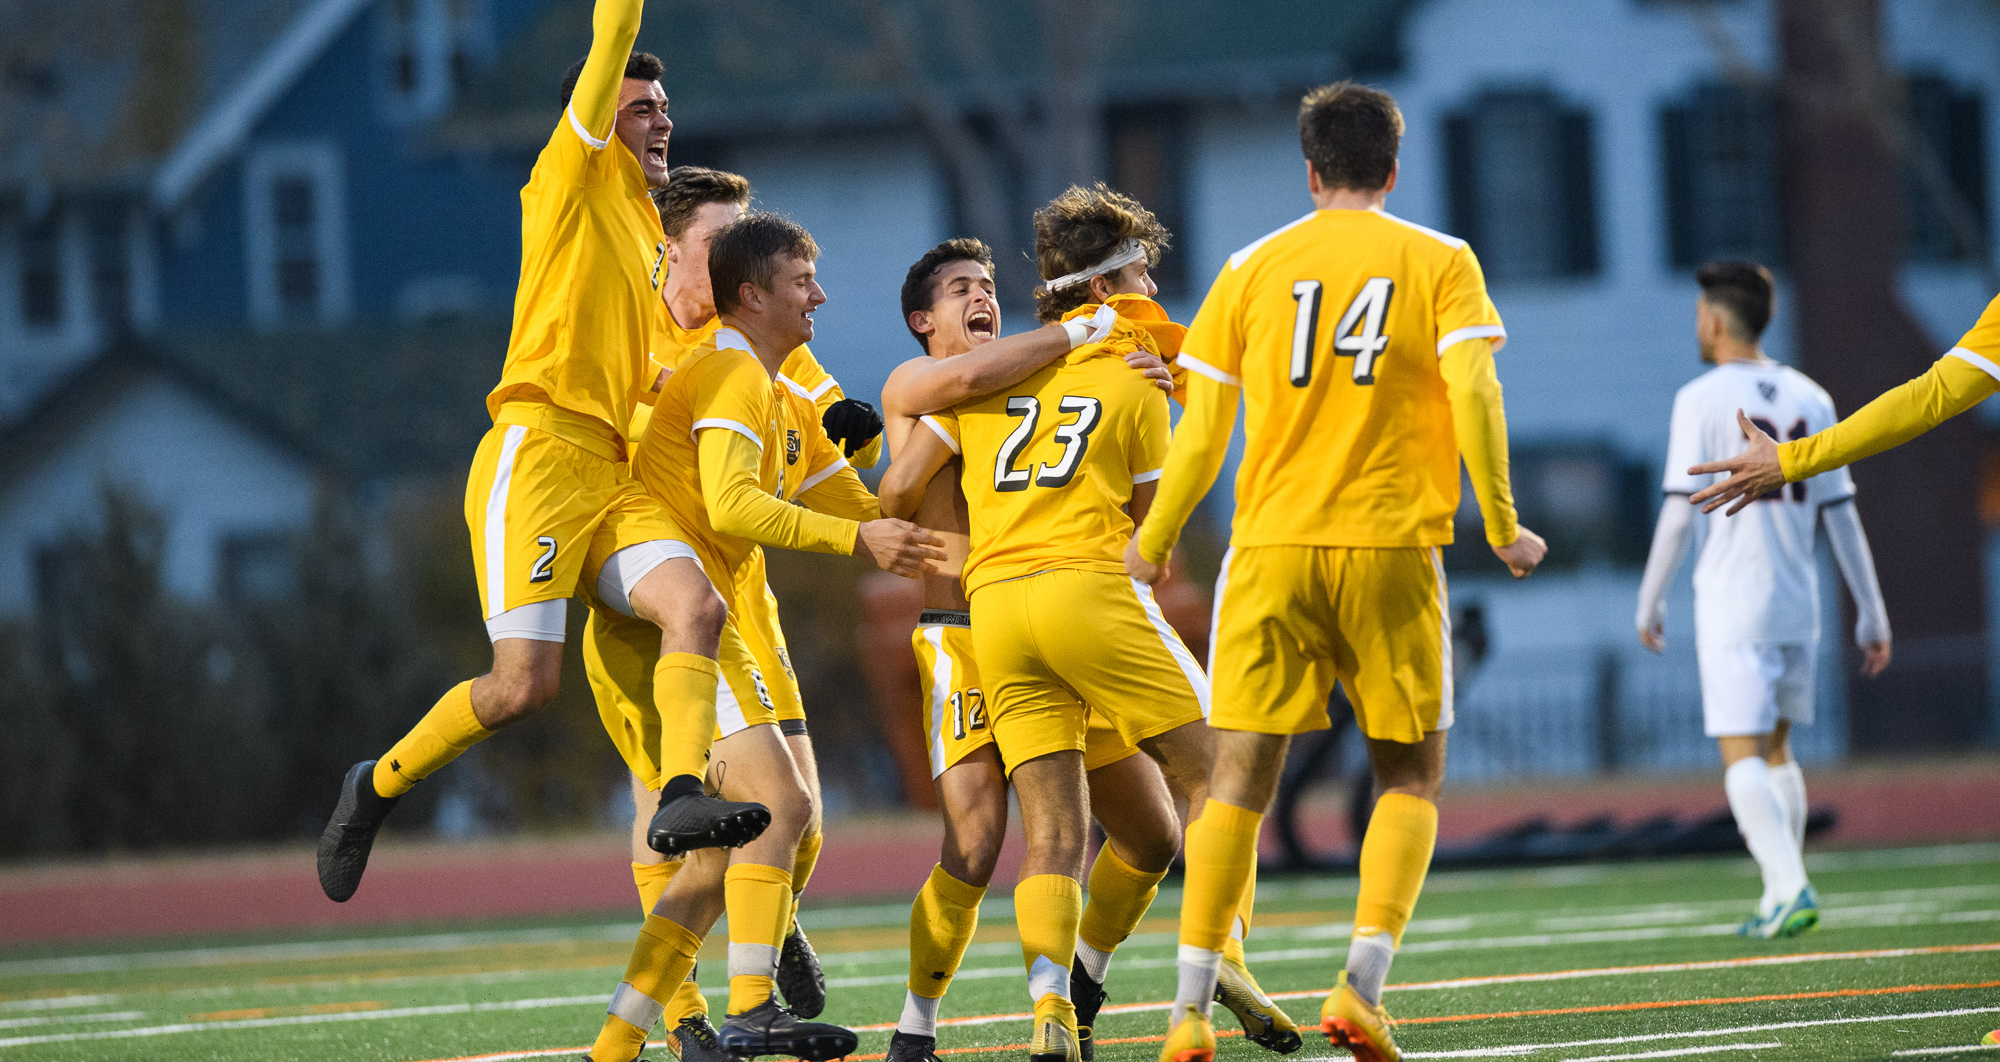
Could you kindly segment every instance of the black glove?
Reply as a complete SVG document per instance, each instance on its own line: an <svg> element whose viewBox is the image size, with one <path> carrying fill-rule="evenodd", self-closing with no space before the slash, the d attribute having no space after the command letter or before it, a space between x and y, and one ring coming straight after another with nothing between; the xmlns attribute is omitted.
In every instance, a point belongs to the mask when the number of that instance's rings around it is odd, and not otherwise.
<svg viewBox="0 0 2000 1062"><path fill-rule="evenodd" d="M832 403L823 416L823 426L829 438L842 446L844 456L851 457L859 450L866 446L882 432L884 425L882 417L872 404L849 398Z"/></svg>

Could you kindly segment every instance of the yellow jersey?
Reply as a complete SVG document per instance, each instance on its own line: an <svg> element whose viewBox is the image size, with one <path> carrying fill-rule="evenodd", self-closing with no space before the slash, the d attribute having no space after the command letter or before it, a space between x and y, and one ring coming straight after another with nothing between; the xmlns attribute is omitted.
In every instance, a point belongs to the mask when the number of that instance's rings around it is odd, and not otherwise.
<svg viewBox="0 0 2000 1062"><path fill-rule="evenodd" d="M769 530L772 544L829 552L852 552L856 523L776 503L784 487L787 463L786 388L768 374L740 333L726 326L718 328L684 357L660 394L643 444L635 450L631 472L649 493L664 502L700 558L712 582L725 594L759 541L718 530L719 514L710 511L710 498L720 485L705 482L701 436L708 431L730 432L755 445L754 490L763 495L761 510L782 509L781 519L758 524Z"/></svg>
<svg viewBox="0 0 2000 1062"><path fill-rule="evenodd" d="M838 381L824 369L805 344L788 356L782 367L779 379L796 395L805 399L813 405L821 419L832 405L846 398ZM882 434L878 435L855 453L851 461L856 467L873 468L882 453Z"/></svg>
<svg viewBox="0 0 2000 1062"><path fill-rule="evenodd" d="M639 161L615 138L594 139L572 109L567 111L552 133L522 191L522 263L511 334L501 380L486 400L494 420L543 429L613 460L622 460L631 413L658 370L649 370L648 349L663 311L657 292L665 264L665 237Z"/></svg>
<svg viewBox="0 0 2000 1062"><path fill-rule="evenodd" d="M2000 296L1996 296L1957 345L1939 358L1925 374L1885 392L1837 424L1805 438L1778 444L1779 464L1787 481L1798 482L1905 443L2000 391Z"/></svg>
<svg viewBox="0 0 2000 1062"><path fill-rule="evenodd" d="M1168 399L1153 382L1124 363L1125 353L1152 340L1127 328L1104 342L1081 347L1013 386L922 418L962 459L961 483L969 515L971 549L962 574L967 596L992 583L1056 569L1122 573L1124 552L1135 525L1125 510L1135 484L1158 479L1171 435ZM1073 312L1070 317L1097 311L1093 304Z"/></svg>
<svg viewBox="0 0 2000 1062"><path fill-rule="evenodd" d="M1483 337L1500 346L1506 334L1475 257L1466 242L1376 210L1322 210L1308 215L1233 253L1215 281L1185 339L1176 365L1242 391L1246 409L1246 446L1237 477L1233 546L1300 545L1387 548L1441 545L1452 541L1452 519L1459 502L1459 456L1440 358L1454 344Z"/></svg>

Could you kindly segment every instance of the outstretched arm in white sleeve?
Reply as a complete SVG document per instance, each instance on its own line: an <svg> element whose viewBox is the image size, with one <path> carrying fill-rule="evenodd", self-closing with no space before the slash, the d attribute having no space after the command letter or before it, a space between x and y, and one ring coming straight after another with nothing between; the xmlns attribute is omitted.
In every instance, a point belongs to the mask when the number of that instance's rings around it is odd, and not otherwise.
<svg viewBox="0 0 2000 1062"><path fill-rule="evenodd" d="M1688 549L1693 536L1695 511L1692 505L1684 504L1682 495L1669 494L1662 506L1642 580L1635 623L1642 645L1656 653L1664 650L1664 600L1667 587L1677 571Z"/></svg>
<svg viewBox="0 0 2000 1062"><path fill-rule="evenodd" d="M1867 539L1853 501L1849 499L1822 507L1821 517L1835 559L1856 605L1857 617L1855 637L1864 657L1861 672L1865 677L1873 678L1887 667L1891 658L1891 631Z"/></svg>

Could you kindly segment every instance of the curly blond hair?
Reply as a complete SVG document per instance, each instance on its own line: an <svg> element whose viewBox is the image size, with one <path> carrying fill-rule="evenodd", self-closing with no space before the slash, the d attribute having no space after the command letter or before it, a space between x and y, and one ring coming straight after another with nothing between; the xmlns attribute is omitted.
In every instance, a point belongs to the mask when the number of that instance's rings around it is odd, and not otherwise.
<svg viewBox="0 0 2000 1062"><path fill-rule="evenodd" d="M1171 234L1155 215L1136 200L1100 182L1089 188L1073 185L1033 215L1036 238L1036 263L1044 282L1088 268L1112 255L1127 240L1137 240L1145 249L1149 264L1156 265L1171 243ZM1086 283L1054 291L1038 288L1035 293L1037 318L1043 325L1058 320L1064 313L1095 300Z"/></svg>

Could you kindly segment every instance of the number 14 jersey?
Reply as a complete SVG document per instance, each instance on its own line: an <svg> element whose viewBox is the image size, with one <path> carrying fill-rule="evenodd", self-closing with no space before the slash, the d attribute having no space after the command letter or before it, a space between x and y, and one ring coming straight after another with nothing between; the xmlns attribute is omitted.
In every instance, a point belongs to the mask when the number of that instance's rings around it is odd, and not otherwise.
<svg viewBox="0 0 2000 1062"><path fill-rule="evenodd" d="M1728 517L1720 510L1706 517L1706 536L1694 573L1697 640L1704 644L1744 642L1801 643L1817 641L1820 615L1815 536L1820 507L1850 500L1856 491L1846 467L1786 485ZM1673 407L1664 482L1667 505L1688 504L1683 495L1699 492L1717 477L1688 475L1689 466L1739 455L1748 444L1735 416L1739 409L1779 442L1806 437L1837 422L1834 406L1826 392L1804 374L1781 364L1730 362L1704 373L1678 390Z"/></svg>
<svg viewBox="0 0 2000 1062"><path fill-rule="evenodd" d="M1232 255L1209 291L1183 345L1178 365L1241 390L1246 404L1246 449L1238 471L1232 546L1299 545L1388 548L1449 544L1459 497L1459 458L1439 356L1452 345L1474 338L1503 344L1506 334L1467 243L1376 210L1321 210L1268 235Z"/></svg>

